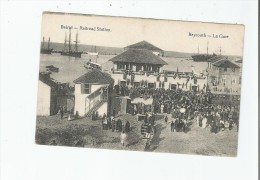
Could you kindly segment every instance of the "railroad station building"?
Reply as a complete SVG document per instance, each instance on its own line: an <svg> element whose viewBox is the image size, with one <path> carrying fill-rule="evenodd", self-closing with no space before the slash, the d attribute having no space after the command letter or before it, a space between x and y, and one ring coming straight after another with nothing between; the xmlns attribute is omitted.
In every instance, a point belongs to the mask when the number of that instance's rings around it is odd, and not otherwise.
<svg viewBox="0 0 260 180"><path fill-rule="evenodd" d="M196 75L192 72L167 71L163 70L163 66L168 65L160 56L155 54L152 50L146 49L143 47L149 47L154 45L140 46L144 48L141 48L135 44L125 48L125 51L109 60L113 62L113 66L111 72L111 76L115 81L114 85L135 87L142 86L153 88L176 89L180 88L184 90L193 90L197 91L202 89L206 87L207 83L207 77L204 75Z"/></svg>

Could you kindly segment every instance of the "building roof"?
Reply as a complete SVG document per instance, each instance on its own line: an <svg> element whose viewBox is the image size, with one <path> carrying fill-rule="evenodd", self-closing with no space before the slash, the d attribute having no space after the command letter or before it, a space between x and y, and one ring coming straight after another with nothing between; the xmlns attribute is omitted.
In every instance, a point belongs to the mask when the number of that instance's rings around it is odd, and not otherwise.
<svg viewBox="0 0 260 180"><path fill-rule="evenodd" d="M109 60L109 61L116 62L126 62L131 63L148 64L166 65L168 64L158 56L154 55L152 51L143 49L130 49L116 56Z"/></svg>
<svg viewBox="0 0 260 180"><path fill-rule="evenodd" d="M217 67L232 68L240 68L238 65L230 61L231 60L223 59L225 60L221 60L214 63L213 65Z"/></svg>
<svg viewBox="0 0 260 180"><path fill-rule="evenodd" d="M239 60L237 60L236 63L243 63L243 60L241 59Z"/></svg>
<svg viewBox="0 0 260 180"><path fill-rule="evenodd" d="M49 73L41 73L40 71L39 76L39 80L51 87L57 88L56 87L58 86L57 82L56 82L51 78Z"/></svg>
<svg viewBox="0 0 260 180"><path fill-rule="evenodd" d="M124 48L135 49L144 49L154 51L163 51L163 50L146 41L143 41L136 43L128 46Z"/></svg>
<svg viewBox="0 0 260 180"><path fill-rule="evenodd" d="M209 62L214 63L221 60L227 60L228 58L228 56L218 55L216 56L211 57L213 58L208 59Z"/></svg>
<svg viewBox="0 0 260 180"><path fill-rule="evenodd" d="M73 82L77 84L81 83L92 84L111 84L115 81L113 79L109 74L96 69L93 69L91 70L85 74L81 76L75 80Z"/></svg>

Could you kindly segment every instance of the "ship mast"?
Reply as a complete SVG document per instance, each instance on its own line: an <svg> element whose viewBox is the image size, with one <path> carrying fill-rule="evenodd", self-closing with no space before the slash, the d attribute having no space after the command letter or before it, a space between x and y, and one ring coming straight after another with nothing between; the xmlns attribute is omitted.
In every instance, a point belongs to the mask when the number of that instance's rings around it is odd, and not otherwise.
<svg viewBox="0 0 260 180"><path fill-rule="evenodd" d="M78 42L79 44L78 37L78 31L76 34L76 40L74 41L75 43L75 51L78 52Z"/></svg>
<svg viewBox="0 0 260 180"><path fill-rule="evenodd" d="M71 52L71 29L69 29L69 42L68 40L69 53Z"/></svg>
<svg viewBox="0 0 260 180"><path fill-rule="evenodd" d="M49 36L47 49L49 50L50 48L50 38Z"/></svg>
<svg viewBox="0 0 260 180"><path fill-rule="evenodd" d="M199 49L199 44L198 47L198 54L200 54Z"/></svg>
<svg viewBox="0 0 260 180"><path fill-rule="evenodd" d="M222 51L221 46L219 48L219 55L221 55Z"/></svg>
<svg viewBox="0 0 260 180"><path fill-rule="evenodd" d="M42 45L42 49L44 49L45 38L43 37Z"/></svg>
<svg viewBox="0 0 260 180"><path fill-rule="evenodd" d="M207 42L207 57L208 55L208 40Z"/></svg>
<svg viewBox="0 0 260 180"><path fill-rule="evenodd" d="M64 51L66 51L67 47L67 33L65 31L65 35L64 46Z"/></svg>

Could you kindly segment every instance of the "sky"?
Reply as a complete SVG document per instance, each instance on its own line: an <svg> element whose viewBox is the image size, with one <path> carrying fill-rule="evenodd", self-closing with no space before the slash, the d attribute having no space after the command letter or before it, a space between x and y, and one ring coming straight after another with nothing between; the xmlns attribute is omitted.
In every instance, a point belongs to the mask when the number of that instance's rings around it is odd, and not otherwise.
<svg viewBox="0 0 260 180"><path fill-rule="evenodd" d="M44 12L42 19L42 33L41 38L45 37L47 40L50 36L51 42L58 42L63 43L65 38L65 31L68 38L69 30L63 27L74 26L71 30L71 35L72 41L75 41L76 32L78 35L80 44L115 47L124 47L145 40L158 47L166 51L174 51L192 53L198 53L198 46L200 53L207 53L207 43L209 54L215 53L219 53L220 47L223 55L228 55L243 56L244 26L235 24L220 24L212 23L192 22L167 20L145 19L137 18L115 17L87 15L74 14L50 13ZM104 28L108 31L99 31L98 28Z"/></svg>

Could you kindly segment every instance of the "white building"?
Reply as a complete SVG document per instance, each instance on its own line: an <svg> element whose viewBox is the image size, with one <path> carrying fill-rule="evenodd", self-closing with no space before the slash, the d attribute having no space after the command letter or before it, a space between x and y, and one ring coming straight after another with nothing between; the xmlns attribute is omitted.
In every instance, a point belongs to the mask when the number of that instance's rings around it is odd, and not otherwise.
<svg viewBox="0 0 260 180"><path fill-rule="evenodd" d="M110 91L110 87L114 85L113 84L114 80L110 77L110 75L99 70L94 69L92 70L80 77L75 80L74 79L75 87L75 102L74 113L78 112L79 116L85 116L89 115L94 111L96 111L101 115L105 113L108 114L109 110L109 105L110 97L109 93Z"/></svg>
<svg viewBox="0 0 260 180"><path fill-rule="evenodd" d="M57 97L57 83L51 80L49 74L41 74L40 72L39 76L38 85L37 104L37 116L47 116L55 114Z"/></svg>
<svg viewBox="0 0 260 180"><path fill-rule="evenodd" d="M241 80L242 76L241 71L242 68L230 57L226 56L216 56L216 57L209 59L208 67L208 71L209 75L208 76L208 84L210 88L212 93L221 94L227 94L238 95L240 94L241 84Z"/></svg>
<svg viewBox="0 0 260 180"><path fill-rule="evenodd" d="M45 83L40 80L38 80L38 89L37 106L37 115L40 116L49 116L50 114L51 98L51 87Z"/></svg>

